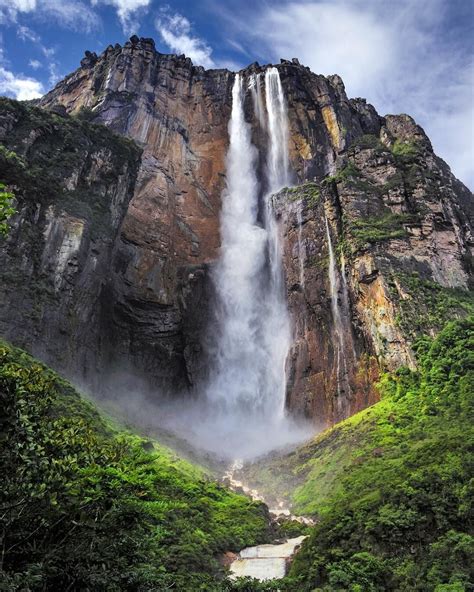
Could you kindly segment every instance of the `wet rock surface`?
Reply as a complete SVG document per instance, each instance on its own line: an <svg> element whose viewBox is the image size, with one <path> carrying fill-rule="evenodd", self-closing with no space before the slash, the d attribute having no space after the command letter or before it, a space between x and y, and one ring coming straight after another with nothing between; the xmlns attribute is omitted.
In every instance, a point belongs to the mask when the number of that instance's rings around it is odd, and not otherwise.
<svg viewBox="0 0 474 592"><path fill-rule="evenodd" d="M191 391L205 380L208 366L208 344L213 316L212 267L219 253L220 198L225 185L225 161L234 74L226 70L205 70L184 57L159 54L150 39L133 38L123 46L110 46L98 56L88 52L78 68L39 101L42 108L56 111L49 116L66 122L70 113L100 124L134 140L143 151L136 181L136 164L110 176L110 149L84 150L84 166L74 166L59 175L61 186L77 207L88 200L77 189L86 186L89 197L108 195L103 213L94 213L94 221L78 207L62 208L57 194L38 206L32 191L18 190L19 199L28 194L8 243L14 269L24 270L21 282L6 278L4 296L6 304L2 334L39 354L42 347L50 364L102 383L111 373L139 376L145 386L165 392ZM294 183L304 185L293 192L283 192L275 198L275 211L280 223L288 302L292 317L294 341L288 365L287 407L294 413L309 417L324 427L376 401L373 385L381 368L413 364L412 337L400 324L400 302L412 297L399 276L404 272L452 290L472 287L473 196L451 173L448 166L434 154L428 138L408 115L380 117L364 99L348 99L341 78L316 75L296 61L283 60L278 69L288 105L290 143L289 152ZM11 130L20 129L16 117L7 111L0 118L0 140L30 162L51 141L47 125L32 122L21 129L20 142L11 142ZM335 322L329 278L326 220L335 251L337 289L344 356L338 356L334 346ZM253 124L253 140L264 160L267 136L257 123L250 92L245 103L246 119ZM61 291L61 305L39 305L46 292L44 278L52 294ZM25 295L19 286L27 276L42 296ZM18 319L34 308L40 311L18 331ZM263 72L265 68L253 63L243 74ZM32 247L43 262L32 263L28 255ZM27 227L37 238L29 240L20 228ZM102 216L111 222L102 227Z"/></svg>
<svg viewBox="0 0 474 592"><path fill-rule="evenodd" d="M130 142L103 129L5 99L0 99L0 177L15 195L16 214L11 220L11 229L0 250L0 332L3 337L27 349L57 368L81 380L95 380L105 366L106 360L114 346L109 337L107 292L110 288L111 270L115 240L133 194L141 151Z"/></svg>

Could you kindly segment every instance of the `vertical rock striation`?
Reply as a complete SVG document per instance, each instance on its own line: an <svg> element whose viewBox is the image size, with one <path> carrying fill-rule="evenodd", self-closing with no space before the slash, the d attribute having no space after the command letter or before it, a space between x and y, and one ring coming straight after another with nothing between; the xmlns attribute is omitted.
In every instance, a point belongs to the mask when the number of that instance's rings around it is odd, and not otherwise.
<svg viewBox="0 0 474 592"><path fill-rule="evenodd" d="M0 178L15 193L17 214L11 219L12 227L0 251L0 333L6 338L30 350L55 366L82 380L96 381L113 349L107 324L108 312L107 294L115 241L134 190L141 151L130 141L115 135L102 126L96 126L6 99L0 99Z"/></svg>
<svg viewBox="0 0 474 592"><path fill-rule="evenodd" d="M428 312L425 300L444 299L435 309L446 315L464 315L472 274L472 195L435 154L423 130L407 115L381 117L364 99L348 99L341 78L316 75L296 61L283 61L277 67L287 105L291 183L299 187L282 191L273 199L282 239L288 303L293 321L293 345L288 363L287 407L326 425L375 401L374 383L380 367L394 368L402 364L414 365L412 341L421 332L435 332L443 319ZM226 70L204 70L183 56L162 55L155 50L153 40L134 37L123 46L109 46L100 56L87 52L80 68L64 79L39 102L42 107L80 115L134 140L144 150L132 201L115 212L113 231L105 229L97 239L107 242L107 268L96 272L107 279L100 293L105 303L101 339L114 344L108 360L108 368L125 361L151 384L177 390L198 385L207 372L206 346L214 294L208 277L219 252L220 197L225 183L225 163L234 74ZM41 209L45 262L53 291L67 284L90 229L84 216L54 208ZM263 95L265 69L254 63L241 73L244 79L253 81L244 103L245 118L252 128L252 141L261 156L256 166L262 193L267 190L264 173L268 152ZM78 171L63 181L73 190L87 172ZM330 283L328 232L333 245L333 279ZM8 284L10 303L20 289L13 281ZM12 335L14 323L5 318L3 332ZM91 311L98 301L83 297ZM23 240L15 229L10 244ZM32 124L26 144L37 134ZM8 306L26 310L21 300ZM46 316L36 326L45 333ZM38 265L29 274L37 282ZM338 355L335 343L340 343L345 355ZM102 370L107 367L104 359L97 362ZM86 317L81 316L76 325L82 327ZM83 265L92 265L92 254ZM95 175L102 174L96 163Z"/></svg>

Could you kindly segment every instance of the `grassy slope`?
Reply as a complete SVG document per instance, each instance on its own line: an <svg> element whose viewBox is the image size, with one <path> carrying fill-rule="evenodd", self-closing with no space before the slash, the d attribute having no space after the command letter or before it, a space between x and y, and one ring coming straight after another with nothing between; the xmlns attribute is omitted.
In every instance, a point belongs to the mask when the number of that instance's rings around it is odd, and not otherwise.
<svg viewBox="0 0 474 592"><path fill-rule="evenodd" d="M296 512L316 515L320 521L292 566L292 574L299 581L287 589L366 592L386 590L413 591L461 591L474 589L474 585L469 566L473 559L472 516L473 432L474 374L474 324L472 319L448 324L435 341L423 340L418 345L420 371L416 373L403 369L394 375L385 377L381 384L381 402L334 427L288 456L264 462L253 470L252 481L263 490L274 487L278 493L288 492Z"/></svg>
<svg viewBox="0 0 474 592"><path fill-rule="evenodd" d="M221 553L268 540L268 522L264 506L228 491L208 479L198 468L178 459L168 450L117 428L53 372L23 352L2 343L0 347L0 390L2 402L0 457L3 479L0 501L3 551L0 590L165 590L224 590L219 580L223 573L216 558Z"/></svg>

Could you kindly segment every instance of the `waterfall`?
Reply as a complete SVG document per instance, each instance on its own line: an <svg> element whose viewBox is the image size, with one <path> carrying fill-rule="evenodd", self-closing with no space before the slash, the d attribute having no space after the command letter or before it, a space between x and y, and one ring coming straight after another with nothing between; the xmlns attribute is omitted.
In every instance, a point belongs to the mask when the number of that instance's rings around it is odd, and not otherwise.
<svg viewBox="0 0 474 592"><path fill-rule="evenodd" d="M335 343L336 363L336 371L337 391L338 397L337 402L338 412L343 414L344 408L343 396L345 391L350 395L350 386L348 380L348 374L346 358L347 348L345 348L345 325L338 296L340 289L340 281L327 216L325 216L325 223L329 255L329 276L331 303L331 309L333 318Z"/></svg>
<svg viewBox="0 0 474 592"><path fill-rule="evenodd" d="M286 108L277 68L270 68L265 75L265 96L268 121L268 141L267 184L269 191L264 197L266 211L264 228L258 223L259 186L256 175L257 152L251 141L251 128L244 118L244 79L236 74L232 95L233 101L230 125L230 142L227 158L227 187L223 197L221 224L221 257L214 274L218 302L220 331L213 379L207 396L225 412L242 416L260 414L262 420L271 421L283 415L286 383L285 362L290 343L289 323L282 278L281 259L278 237L278 229L272 212L271 193L281 187L288 179L288 134L286 120ZM254 105L259 111L258 93L258 76L253 76L251 88L258 94Z"/></svg>
<svg viewBox="0 0 474 592"><path fill-rule="evenodd" d="M267 165L267 180L269 185L268 189L269 193L274 193L289 183L288 129L288 122L286 104L279 74L277 68L271 67L266 70L265 75L265 97L268 116L269 144L269 155Z"/></svg>
<svg viewBox="0 0 474 592"><path fill-rule="evenodd" d="M226 158L226 187L222 196L220 257L211 272L216 298L214 307L215 321L209 329L209 354L211 361L208 380L194 400L188 400L179 413L171 414L169 426L197 445L231 459L247 459L309 436L310 428L296 424L285 412L286 380L285 365L291 342L290 324L286 301L286 286L283 280L282 257L279 241L279 228L273 212L272 194L290 182L288 151L288 127L286 103L277 68L268 68L264 74L253 74L248 77L236 73L232 91L232 108L229 126L229 146ZM245 119L247 93L253 107L253 120L266 144L260 155L252 142L252 125ZM263 168L263 178L259 180L257 172Z"/></svg>
<svg viewBox="0 0 474 592"><path fill-rule="evenodd" d="M270 264L270 276L266 328L265 336L267 347L271 352L273 368L272 384L276 394L274 398L281 417L284 416L286 384L285 362L291 345L290 321L286 301L286 288L283 281L282 256L279 228L274 216L271 195L290 183L288 145L289 141L288 119L286 103L280 78L277 68L272 67L265 70L265 99L267 112L268 146L266 169L267 194L265 198L266 214L266 224L268 231L268 248Z"/></svg>
<svg viewBox="0 0 474 592"><path fill-rule="evenodd" d="M229 127L230 142L226 159L227 181L223 197L221 220L221 255L212 275L217 297L217 334L214 361L206 395L216 417L217 430L226 427L222 440L232 441L233 431L242 439L260 439L258 444L253 443L254 450L268 449L303 436L285 415L286 378L285 365L291 342L289 314L287 309L278 226L273 213L272 194L289 183L288 130L286 103L277 68L268 68L264 75L254 73L247 81L241 74L236 74L232 94L232 109ZM245 120L245 95L248 88L252 100L255 120L267 137L265 176L260 186L257 176L257 149L252 143L251 125ZM244 454L241 441L234 448L234 453ZM264 80L265 92L261 88Z"/></svg>
<svg viewBox="0 0 474 592"><path fill-rule="evenodd" d="M261 128L265 130L266 124L266 115L264 102L262 94L262 90L261 85L262 76L261 72L256 74L252 74L249 81L249 88L251 92L255 118L257 119Z"/></svg>
<svg viewBox="0 0 474 592"><path fill-rule="evenodd" d="M223 197L221 220L221 256L213 275L217 295L219 315L219 333L214 371L207 396L226 413L243 414L248 409L264 411L268 404L268 398L266 374L271 363L267 351L262 347L263 319L263 294L259 294L265 262L265 250L268 238L266 230L257 224L259 186L256 175L256 164L257 152L251 141L251 129L244 117L244 81L240 74L236 74L232 95L232 110L229 128L230 142L226 160L227 172L227 187Z"/></svg>

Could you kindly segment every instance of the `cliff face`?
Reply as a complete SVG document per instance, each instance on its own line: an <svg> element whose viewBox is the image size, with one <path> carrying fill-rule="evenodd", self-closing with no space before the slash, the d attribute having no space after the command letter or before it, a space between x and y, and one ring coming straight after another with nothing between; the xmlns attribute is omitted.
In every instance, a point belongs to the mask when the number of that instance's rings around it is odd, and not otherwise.
<svg viewBox="0 0 474 592"><path fill-rule="evenodd" d="M417 331L436 331L438 321L418 306L416 295L428 291L453 302L448 314L462 314L467 305L463 289L468 288L472 243L472 195L434 154L424 132L407 116L380 117L363 99L348 100L341 78L317 76L294 60L277 65L288 105L291 167L297 189L282 192L273 199L282 235L288 300L294 326L294 343L288 365L288 406L293 410L328 424L375 401L373 383L380 367L414 363L410 344ZM206 371L206 342L213 297L208 271L218 255L220 198L225 182L225 154L227 148L233 74L225 70L204 70L183 57L158 54L151 40L133 38L123 46L110 47L98 57L88 53L79 68L40 101L41 107L63 106L66 111L99 122L133 139L144 149L134 193L115 242L107 286L107 339L114 342L113 361L126 360L153 384L181 389L197 384ZM258 116L248 92L245 117L254 124L254 140L265 155L266 136L256 122ZM265 70L255 63L244 71L244 75L257 74ZM334 247L331 260L328 236Z"/></svg>
<svg viewBox="0 0 474 592"><path fill-rule="evenodd" d="M473 310L472 286L472 197L469 191L453 177L446 165L433 154L429 140L410 117L403 115L383 118L378 134L365 134L356 139L348 149L338 153L337 173L319 181L284 190L274 198L275 210L281 221L289 306L295 321L295 340L289 364L288 406L306 415L325 417L329 423L348 416L374 402L377 396L373 388L379 368L394 369L402 365L414 366L413 340L421 335L436 333L447 321ZM330 240L334 251L331 271Z"/></svg>
<svg viewBox="0 0 474 592"><path fill-rule="evenodd" d="M139 161L140 151L129 141L114 135L106 129L5 99L0 99L0 177L15 194L18 213L14 216L8 238L0 251L0 332L6 338L36 353L59 368L80 379L95 380L113 348L107 327L108 303L106 298L114 243L134 189Z"/></svg>
<svg viewBox="0 0 474 592"><path fill-rule="evenodd" d="M114 278L110 312L116 346L116 358L129 361L132 368L152 378L152 382L163 387L186 388L192 385L199 362L199 335L203 335L207 311L192 298L206 291L206 263L216 258L219 244L219 223L220 195L224 186L225 156L227 145L227 123L230 115L233 75L226 71L207 71L193 67L189 59L156 53L152 40L134 40L122 46L110 47L98 58L91 53L83 60L81 68L69 76L40 101L43 106L64 105L69 113L84 112L95 121L105 124L116 132L132 137L143 149L143 157L135 192L123 224L114 259ZM200 310L200 321L188 314L197 306Z"/></svg>

